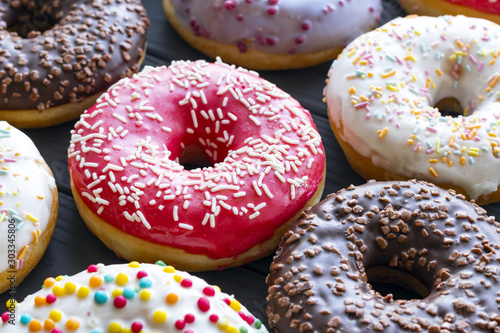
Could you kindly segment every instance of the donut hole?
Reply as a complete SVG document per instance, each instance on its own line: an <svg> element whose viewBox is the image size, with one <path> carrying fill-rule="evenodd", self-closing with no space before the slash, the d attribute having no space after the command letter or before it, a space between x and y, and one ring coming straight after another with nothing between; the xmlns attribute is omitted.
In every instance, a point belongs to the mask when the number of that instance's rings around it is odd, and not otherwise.
<svg viewBox="0 0 500 333"><path fill-rule="evenodd" d="M448 97L441 99L433 106L438 109L442 116L446 116L457 117L460 115L464 115L464 109L461 104L456 98L452 97Z"/></svg>
<svg viewBox="0 0 500 333"><path fill-rule="evenodd" d="M52 13L52 7L44 10L39 10L34 8L30 8L26 6L20 6L14 10L14 12L5 20L4 25L6 24L6 30L9 32L14 33L23 38L32 38L48 30L52 29L54 25L58 22L57 15L58 11L53 11L56 13Z"/></svg>
<svg viewBox="0 0 500 333"><path fill-rule="evenodd" d="M180 156L179 162L185 169L190 170L197 169L195 168L213 167L213 165L210 161L208 157L200 146L193 144L185 147Z"/></svg>
<svg viewBox="0 0 500 333"><path fill-rule="evenodd" d="M383 296L395 299L403 299L407 300L414 299L423 299L430 295L430 290L418 279L409 273L388 267L380 266L370 267L366 272L368 281L374 290Z"/></svg>

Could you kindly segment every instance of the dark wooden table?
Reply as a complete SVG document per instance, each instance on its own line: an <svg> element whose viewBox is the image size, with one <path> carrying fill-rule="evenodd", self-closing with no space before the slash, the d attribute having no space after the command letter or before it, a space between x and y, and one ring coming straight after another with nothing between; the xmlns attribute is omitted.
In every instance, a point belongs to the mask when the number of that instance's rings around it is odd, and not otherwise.
<svg viewBox="0 0 500 333"><path fill-rule="evenodd" d="M53 238L45 254L37 266L17 289L17 300L22 301L26 295L38 291L47 276L72 275L87 268L89 264L102 263L109 264L126 262L103 245L86 227L77 210L71 193L67 159L67 150L70 138L70 131L74 126L74 121L65 124L49 128L25 131L33 140L55 175L59 193L59 216ZM351 184L361 184L366 182L351 169L333 135L328 120L326 106L322 101L322 93L327 72L331 63L327 63L303 70L272 72L260 72L261 76L274 83L300 101L311 113L322 137L327 157L327 177L324 195L334 192ZM272 257L265 258L241 267L219 271L195 273L210 283L218 285L227 293L232 294L263 322L267 323L265 312L267 291L265 280ZM167 65L173 60L188 59L193 60L206 58L183 41L170 26L164 14L160 0L142 0L152 23L148 31L148 48L144 65ZM405 15L395 0L384 0L384 11L382 17L382 23L400 15ZM500 219L500 204L485 206L490 214ZM7 300L7 293L0 295L0 311Z"/></svg>

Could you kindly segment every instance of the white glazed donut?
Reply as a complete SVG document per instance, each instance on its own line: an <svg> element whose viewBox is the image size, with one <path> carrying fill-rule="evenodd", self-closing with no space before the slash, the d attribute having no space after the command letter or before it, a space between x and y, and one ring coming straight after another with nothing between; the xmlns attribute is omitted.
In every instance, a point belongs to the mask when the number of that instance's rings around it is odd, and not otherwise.
<svg viewBox="0 0 500 333"><path fill-rule="evenodd" d="M204 280L181 271L177 271L171 266L166 266L160 262L156 264L141 264L133 263L105 266L101 264L88 266L87 270L70 277L62 276L45 280L43 289L29 296L16 307L15 318L11 318L8 312L3 312L0 329L8 328L8 332L33 332L40 331L56 333L71 332L90 332L94 333L113 332L163 332L167 333L180 332L191 333L200 332L209 333L232 332L263 333L267 331L264 325L233 297L220 291L218 287L208 285Z"/></svg>
<svg viewBox="0 0 500 333"><path fill-rule="evenodd" d="M408 178L418 178L431 181L443 187L451 187L482 204L499 201L500 129L498 125L500 118L500 63L497 58L499 54L500 29L498 25L482 19L446 16L437 18L413 16L394 20L374 31L361 36L350 44L332 65L325 93L331 124L335 134L353 168L366 179L386 180ZM454 117L442 115L434 105L444 98L454 98L460 102L465 114Z"/></svg>
<svg viewBox="0 0 500 333"><path fill-rule="evenodd" d="M21 282L24 278L35 266L43 254L51 238L57 218L58 200L56 185L50 170L30 138L23 133L4 121L0 121L0 293L13 288Z"/></svg>
<svg viewBox="0 0 500 333"><path fill-rule="evenodd" d="M220 56L225 62L237 64L247 68L258 69L284 69L308 67L334 58L354 38L375 26L382 10L381 0L318 0L314 1L300 0L289 1L267 0L163 0L165 11L171 24L185 40L200 51L213 58Z"/></svg>

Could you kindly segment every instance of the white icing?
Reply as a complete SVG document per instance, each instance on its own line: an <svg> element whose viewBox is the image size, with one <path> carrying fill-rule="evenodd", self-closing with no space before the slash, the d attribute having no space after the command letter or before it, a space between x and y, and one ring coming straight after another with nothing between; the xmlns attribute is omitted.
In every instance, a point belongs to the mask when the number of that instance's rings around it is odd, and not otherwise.
<svg viewBox="0 0 500 333"><path fill-rule="evenodd" d="M337 128L343 126L342 140L347 142L362 156L371 158L374 164L405 177L415 177L446 184L454 184L463 188L473 199L494 192L500 183L500 173L496 171L500 165L500 149L496 148L500 140L500 87L500 64L497 60L500 35L500 27L488 21L460 16L435 18L425 17L396 19L376 30L359 37L349 45L332 65L325 94L331 120ZM465 109L466 116L444 117L432 106L445 97L455 97ZM379 88L380 94L373 92Z"/></svg>
<svg viewBox="0 0 500 333"><path fill-rule="evenodd" d="M53 199L53 190L55 186L55 180L44 168L40 168L40 163L44 163L41 155L29 137L4 121L0 121L0 220L3 220L0 224L0 272L10 269L9 260L9 246L14 242L16 252L14 258L16 260L23 247L34 240L33 232L40 231L40 235L46 229L50 215ZM18 216L21 220L15 220L14 215ZM9 234L9 229L16 231ZM2 212L5 214L2 219Z"/></svg>
<svg viewBox="0 0 500 333"><path fill-rule="evenodd" d="M16 318L15 325L3 322L3 327L8 327L10 332L28 332L28 324L21 324L21 317L28 314L31 319L37 319L43 324L53 309L57 309L62 312L62 316L55 326L66 332L65 326L68 320L72 318L78 320L79 328L73 332L109 332L109 328L112 323L118 323L124 329L131 329L133 322L140 322L142 326L142 332L184 332L188 330L197 333L225 332L218 326L226 322L230 326L236 328L239 333L241 328L245 328L249 333L256 332L267 332L266 328L256 319L233 297L219 291L217 287L213 288L216 293L211 297L202 291L209 286L204 280L181 271L165 272L163 266L150 264L141 264L139 268L125 264L105 266L100 264L96 273L90 273L86 270L70 277L66 277L52 285L41 290L29 296L16 307ZM35 297L44 297L53 292L54 288L65 287L68 282L72 282L76 288L73 293L60 296L55 302L35 307ZM130 299L126 297L126 305L118 309L114 304L113 291L132 289L136 291ZM91 276L99 276L103 281L100 287L90 288L88 295L84 297L78 297L78 290L82 287L88 287ZM147 278L151 280L151 287L144 287L140 285L140 280L136 274L141 271L147 272ZM186 322L184 328L180 329L175 327L177 320L185 320L187 314L194 315L194 322ZM159 323L153 319L153 314L158 310L166 311L166 321ZM208 299L210 306L209 310L204 312L199 309L198 302L201 297ZM97 291L107 294L107 301L101 304L96 303L94 297ZM175 280L176 276L192 281L192 286L185 288L179 280ZM179 295L176 304L169 304L166 300L169 294ZM129 278L126 284L117 284L119 274L125 275ZM240 312L255 319L251 325L241 318ZM142 290L147 290L151 293L149 300L142 299L140 295ZM211 321L209 317L215 314L220 318L215 322ZM232 307L225 303L225 299L230 299ZM112 280L108 283L106 276Z"/></svg>
<svg viewBox="0 0 500 333"><path fill-rule="evenodd" d="M227 44L241 45L243 43L257 50L269 53L310 53L345 45L356 37L375 25L380 16L382 9L381 0L316 0L313 4L308 0L280 1L258 0L171 0L178 20L187 28L200 35ZM277 14L271 15L267 11L270 6L278 9ZM234 3L234 8L230 10L226 9L225 3ZM306 21L310 23L310 27L306 30L301 25ZM265 40L269 38L273 39L272 45Z"/></svg>

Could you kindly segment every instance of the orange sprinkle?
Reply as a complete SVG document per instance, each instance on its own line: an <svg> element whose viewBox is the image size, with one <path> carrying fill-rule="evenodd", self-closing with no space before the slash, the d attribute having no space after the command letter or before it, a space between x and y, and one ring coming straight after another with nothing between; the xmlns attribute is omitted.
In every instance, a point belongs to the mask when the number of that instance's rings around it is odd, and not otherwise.
<svg viewBox="0 0 500 333"><path fill-rule="evenodd" d="M431 167L430 166L429 171L434 177L438 177L438 175L436 171L435 171L433 167Z"/></svg>
<svg viewBox="0 0 500 333"><path fill-rule="evenodd" d="M438 159L429 159L429 163L437 163L438 161Z"/></svg>
<svg viewBox="0 0 500 333"><path fill-rule="evenodd" d="M475 137L477 133L477 129L474 128L469 134L468 137L468 139L471 139Z"/></svg>
<svg viewBox="0 0 500 333"><path fill-rule="evenodd" d="M28 245L25 245L21 250L18 256L18 258L19 260L23 258L27 251L29 247Z"/></svg>
<svg viewBox="0 0 500 333"><path fill-rule="evenodd" d="M451 146L455 143L455 136L453 135L451 136L450 136L449 140L448 145Z"/></svg>
<svg viewBox="0 0 500 333"><path fill-rule="evenodd" d="M442 76L442 71L440 69L436 69L436 73L440 76Z"/></svg>
<svg viewBox="0 0 500 333"><path fill-rule="evenodd" d="M464 46L461 40L459 39L457 39L456 42L457 45L461 48Z"/></svg>
<svg viewBox="0 0 500 333"><path fill-rule="evenodd" d="M360 98L363 102L369 101L369 98L365 97L367 96L361 95Z"/></svg>
<svg viewBox="0 0 500 333"><path fill-rule="evenodd" d="M493 65L496 61L496 58L492 59L489 63L489 65Z"/></svg>
<svg viewBox="0 0 500 333"><path fill-rule="evenodd" d="M89 286L95 288L99 287L102 284L102 280L99 276L95 275L89 279Z"/></svg>
<svg viewBox="0 0 500 333"><path fill-rule="evenodd" d="M369 77L373 77L373 73L371 72L367 72L367 74Z"/></svg>
<svg viewBox="0 0 500 333"><path fill-rule="evenodd" d="M55 323L52 319L48 318L47 318L44 323L44 329L48 331L50 331L54 329L55 327Z"/></svg>
<svg viewBox="0 0 500 333"><path fill-rule="evenodd" d="M493 88L496 85L500 78L500 75L498 74L496 74L494 78L492 80L489 85L489 87Z"/></svg>
<svg viewBox="0 0 500 333"><path fill-rule="evenodd" d="M42 325L40 321L36 319L34 319L29 322L29 330L32 332L37 332L42 330Z"/></svg>
<svg viewBox="0 0 500 333"><path fill-rule="evenodd" d="M353 65L355 65L361 58L359 55L353 62Z"/></svg>
<svg viewBox="0 0 500 333"><path fill-rule="evenodd" d="M444 163L446 163L447 159L445 156L443 156L442 161Z"/></svg>
<svg viewBox="0 0 500 333"><path fill-rule="evenodd" d="M78 329L80 325L79 320L75 318L70 318L66 323L66 328L71 331L74 331Z"/></svg>
<svg viewBox="0 0 500 333"><path fill-rule="evenodd" d="M46 298L42 296L37 296L35 299L35 306L39 307L40 306L44 306L46 303L47 305Z"/></svg>
<svg viewBox="0 0 500 333"><path fill-rule="evenodd" d="M36 231L33 231L32 233L34 242L35 244L38 243L38 235Z"/></svg>
<svg viewBox="0 0 500 333"><path fill-rule="evenodd" d="M349 93L351 94L355 94L356 92L356 87L355 86L351 86L349 89Z"/></svg>
<svg viewBox="0 0 500 333"><path fill-rule="evenodd" d="M383 78L386 78L392 76L396 74L396 70L391 70L393 71L383 74L381 74L382 79Z"/></svg>
<svg viewBox="0 0 500 333"><path fill-rule="evenodd" d="M498 137L495 133L491 132L489 132L488 135L492 137Z"/></svg>
<svg viewBox="0 0 500 333"><path fill-rule="evenodd" d="M53 286L55 284L56 280L54 278L50 277L44 280L44 287L49 288Z"/></svg>
<svg viewBox="0 0 500 333"><path fill-rule="evenodd" d="M379 133L379 138L384 138L388 131L388 128L387 127L382 130L377 131L378 135Z"/></svg>
<svg viewBox="0 0 500 333"><path fill-rule="evenodd" d="M465 165L465 162L466 160L464 156L461 156L460 160L460 164L463 165Z"/></svg>
<svg viewBox="0 0 500 333"><path fill-rule="evenodd" d="M44 198L43 196L37 195L37 198L41 200L45 199Z"/></svg>
<svg viewBox="0 0 500 333"><path fill-rule="evenodd" d="M448 162L448 167L451 167L453 165L453 161L451 160L449 161Z"/></svg>

